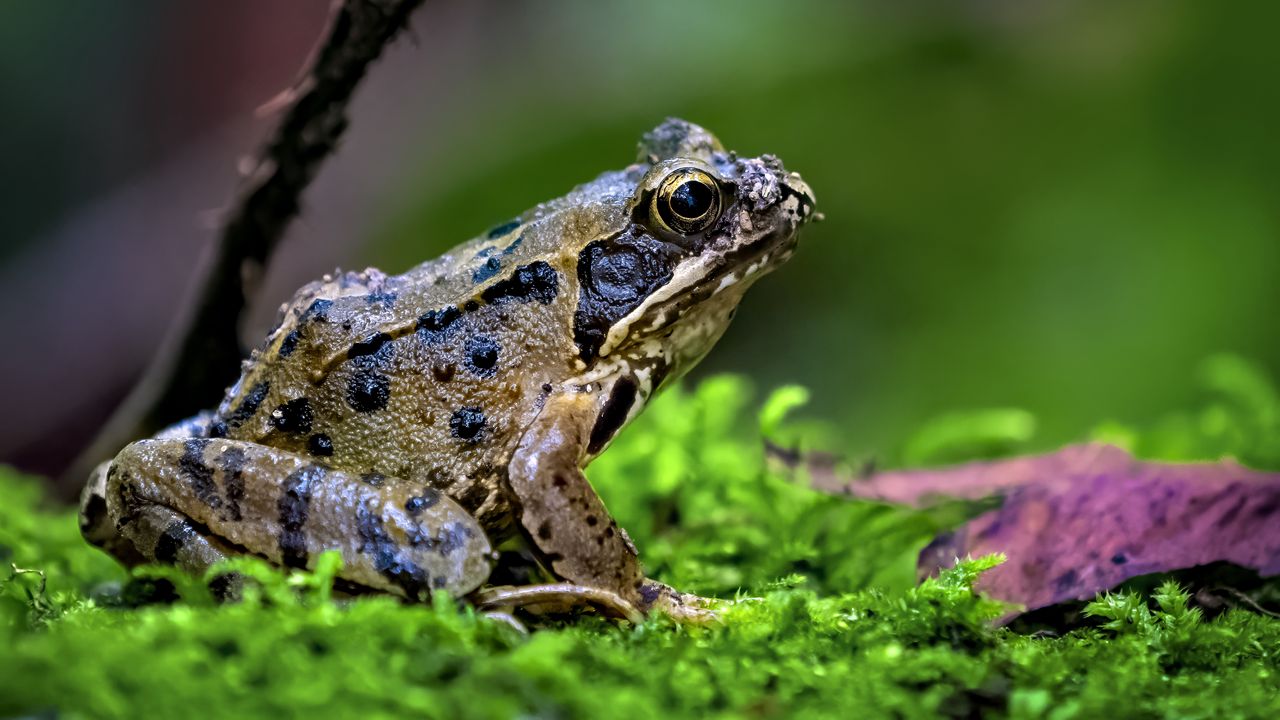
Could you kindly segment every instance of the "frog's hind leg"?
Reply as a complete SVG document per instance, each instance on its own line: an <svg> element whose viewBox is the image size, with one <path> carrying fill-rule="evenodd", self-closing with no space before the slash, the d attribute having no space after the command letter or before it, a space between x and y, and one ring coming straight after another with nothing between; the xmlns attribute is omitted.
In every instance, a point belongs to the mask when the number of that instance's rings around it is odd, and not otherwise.
<svg viewBox="0 0 1280 720"><path fill-rule="evenodd" d="M523 609L535 615L568 613L586 606L594 607L606 616L627 620L637 625L645 618L636 606L617 593L609 590L568 583L551 583L535 585L487 587L475 593L472 598L478 609L492 615L501 615L512 609Z"/></svg>
<svg viewBox="0 0 1280 720"><path fill-rule="evenodd" d="M315 463L311 458L248 442L223 439L177 438L146 440L129 445L96 481L105 500L105 514L116 534L128 540L140 557L201 570L221 554L253 554L288 567L313 568L317 556L328 549L341 551L344 565L338 576L352 584L416 599L424 599L440 588L459 598L487 579L493 552L481 527L463 508L433 489L393 478L359 476Z"/></svg>

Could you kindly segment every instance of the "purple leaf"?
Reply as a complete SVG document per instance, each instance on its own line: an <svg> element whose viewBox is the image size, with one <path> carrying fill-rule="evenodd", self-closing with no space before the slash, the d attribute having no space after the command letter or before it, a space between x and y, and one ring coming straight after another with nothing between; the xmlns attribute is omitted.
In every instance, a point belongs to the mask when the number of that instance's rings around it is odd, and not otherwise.
<svg viewBox="0 0 1280 720"><path fill-rule="evenodd" d="M938 537L920 553L918 568L923 577L951 565L957 557L1004 552L1009 561L981 576L977 587L996 598L1025 605L1028 611L1070 600L1086 600L1133 577L1224 561L1256 570L1262 576L1280 575L1280 474L1249 470L1230 460L1213 463L1173 463L1140 461L1115 446L1089 444L1070 446L1049 454L934 469L885 472L851 480L821 466L810 467L815 488L828 492L919 507L947 499L1003 498L1003 504Z"/></svg>

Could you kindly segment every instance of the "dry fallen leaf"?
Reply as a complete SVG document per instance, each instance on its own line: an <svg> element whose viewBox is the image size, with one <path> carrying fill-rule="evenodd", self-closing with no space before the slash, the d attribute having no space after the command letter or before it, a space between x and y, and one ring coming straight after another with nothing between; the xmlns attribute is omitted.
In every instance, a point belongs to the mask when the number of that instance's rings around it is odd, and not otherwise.
<svg viewBox="0 0 1280 720"><path fill-rule="evenodd" d="M1280 474L1251 470L1231 461L1192 463L1151 462L1136 459L1120 448L1099 444L1069 446L1053 453L933 469L880 472L852 479L835 471L833 463L807 463L816 490L922 508L947 499L1003 498L1001 506L978 515L954 531L939 536L920 553L918 568L923 576L951 565L956 558L1003 551L1009 561L983 575L977 586L994 597L1035 609L1070 600L1086 600L1135 576L1224 562L1250 568L1265 576L1280 575Z"/></svg>

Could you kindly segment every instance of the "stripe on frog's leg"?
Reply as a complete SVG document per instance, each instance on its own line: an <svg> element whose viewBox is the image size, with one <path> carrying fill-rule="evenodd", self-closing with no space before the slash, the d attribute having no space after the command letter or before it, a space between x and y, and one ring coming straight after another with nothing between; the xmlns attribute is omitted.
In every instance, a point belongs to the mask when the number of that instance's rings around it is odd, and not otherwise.
<svg viewBox="0 0 1280 720"><path fill-rule="evenodd" d="M310 510L311 495L317 483L324 479L324 470L317 466L306 466L292 473L285 479L283 491L277 502L278 516L280 531L278 542L282 563L289 567L306 568L309 558L307 546L306 525Z"/></svg>
<svg viewBox="0 0 1280 720"><path fill-rule="evenodd" d="M152 555L156 562L167 564L173 564L176 560L179 552L196 533L190 522L184 519L175 520L160 534L155 543Z"/></svg>
<svg viewBox="0 0 1280 720"><path fill-rule="evenodd" d="M178 462L180 472L191 488L196 498L202 503L213 509L220 508L223 502L214 480L214 469L205 463L205 454L211 440L203 438L191 438L183 442L183 453Z"/></svg>
<svg viewBox="0 0 1280 720"><path fill-rule="evenodd" d="M219 471L219 479L225 500L222 517L225 521L237 522L242 519L241 503L245 495L245 482L243 474L246 456L242 448L234 446L223 448L218 455L216 460Z"/></svg>
<svg viewBox="0 0 1280 720"><path fill-rule="evenodd" d="M178 567L196 574L202 573L213 565L239 553L228 545L210 535L209 530L170 508L160 505L145 503L137 506L128 521L123 527L123 532L146 560Z"/></svg>

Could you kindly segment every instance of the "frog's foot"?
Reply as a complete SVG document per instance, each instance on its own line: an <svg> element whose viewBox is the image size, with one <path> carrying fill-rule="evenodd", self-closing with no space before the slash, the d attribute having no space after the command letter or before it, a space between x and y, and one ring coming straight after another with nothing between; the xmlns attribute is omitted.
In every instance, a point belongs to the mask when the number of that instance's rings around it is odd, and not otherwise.
<svg viewBox="0 0 1280 720"><path fill-rule="evenodd" d="M563 614L586 607L593 608L607 616L627 620L633 623L641 622L644 616L635 605L613 591L567 583L520 586L502 586L485 588L472 595L476 605L481 612L490 613L514 609L520 609L535 615Z"/></svg>
<svg viewBox="0 0 1280 720"><path fill-rule="evenodd" d="M668 585L646 578L639 589L641 601L639 608L647 614L660 613L678 622L688 624L708 624L720 621L720 617L712 609L718 602L716 600L678 591Z"/></svg>
<svg viewBox="0 0 1280 720"><path fill-rule="evenodd" d="M509 612L504 610L494 610L481 613L491 621L508 626L522 636L528 636L530 632L526 625Z"/></svg>

